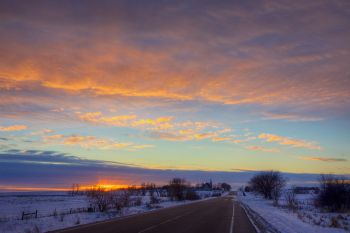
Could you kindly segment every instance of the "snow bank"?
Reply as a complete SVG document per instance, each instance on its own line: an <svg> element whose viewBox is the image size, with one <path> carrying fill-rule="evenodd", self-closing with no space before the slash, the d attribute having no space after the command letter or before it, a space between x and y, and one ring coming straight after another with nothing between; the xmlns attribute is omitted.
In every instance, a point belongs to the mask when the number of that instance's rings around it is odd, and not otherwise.
<svg viewBox="0 0 350 233"><path fill-rule="evenodd" d="M324 227L305 222L298 218L298 213L295 213L285 208L279 207L275 207L272 202L259 197L249 193L245 197L240 194L237 195L238 200L252 210L254 215L255 214L261 217L271 226L278 232L285 233L341 233L350 232L343 229L327 227ZM266 232L273 232L273 230L269 230L271 231ZM305 200L306 198L304 195L303 197Z"/></svg>
<svg viewBox="0 0 350 233"><path fill-rule="evenodd" d="M142 205L123 208L121 211L111 210L107 212L85 212L69 214L71 209L75 210L79 208L85 208L89 206L87 197L83 195L77 196L72 196L65 193L46 193L39 192L37 193L14 193L0 194L0 233L28 232L37 232L36 229L40 232L50 231L74 226L78 225L108 220L114 218L152 211L161 208L166 208L195 202L197 201L171 201L164 197L159 197L160 203L148 205L150 199L149 196L142 196ZM34 212L38 210L38 218L32 218L21 220L22 212ZM199 193L200 197L211 197L210 191Z"/></svg>

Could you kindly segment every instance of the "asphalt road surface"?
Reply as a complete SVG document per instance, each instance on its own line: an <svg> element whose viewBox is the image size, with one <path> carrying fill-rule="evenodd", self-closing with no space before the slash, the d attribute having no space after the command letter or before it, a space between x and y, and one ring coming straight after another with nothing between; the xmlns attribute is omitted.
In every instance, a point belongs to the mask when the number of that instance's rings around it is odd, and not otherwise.
<svg viewBox="0 0 350 233"><path fill-rule="evenodd" d="M84 225L77 227L61 230L56 232L75 233L257 233L250 222L243 209L234 201L232 196L226 196L185 205L162 209L128 217L97 223Z"/></svg>

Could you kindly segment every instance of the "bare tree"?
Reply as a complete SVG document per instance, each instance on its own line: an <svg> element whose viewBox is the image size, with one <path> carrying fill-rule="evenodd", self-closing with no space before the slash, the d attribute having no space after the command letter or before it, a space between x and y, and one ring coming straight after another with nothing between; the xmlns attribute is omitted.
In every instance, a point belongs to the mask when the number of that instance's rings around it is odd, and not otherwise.
<svg viewBox="0 0 350 233"><path fill-rule="evenodd" d="M69 193L72 195L79 195L81 193L80 188L80 184L75 183L74 185L73 183L71 189Z"/></svg>
<svg viewBox="0 0 350 233"><path fill-rule="evenodd" d="M140 189L142 196L145 196L146 194L146 190L147 192L146 188L146 184L145 183L141 183Z"/></svg>
<svg viewBox="0 0 350 233"><path fill-rule="evenodd" d="M286 181L283 177L280 172L276 171L265 171L257 174L253 176L249 182L249 184L252 190L261 194L264 198L268 199L272 199L277 203L281 195L283 187L285 186L286 182Z"/></svg>
<svg viewBox="0 0 350 233"><path fill-rule="evenodd" d="M153 195L156 190L156 185L153 183L147 183L146 185L146 189L149 193L150 196L154 196Z"/></svg>

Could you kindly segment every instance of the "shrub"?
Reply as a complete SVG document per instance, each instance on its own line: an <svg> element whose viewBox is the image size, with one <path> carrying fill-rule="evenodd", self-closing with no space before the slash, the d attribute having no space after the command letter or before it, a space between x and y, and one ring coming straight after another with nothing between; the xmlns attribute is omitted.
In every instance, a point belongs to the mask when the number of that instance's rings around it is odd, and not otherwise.
<svg viewBox="0 0 350 233"><path fill-rule="evenodd" d="M135 199L134 204L136 206L141 206L142 204L142 199L143 198L139 197Z"/></svg>
<svg viewBox="0 0 350 233"><path fill-rule="evenodd" d="M330 223L330 227L339 228L341 226L337 219L334 217L333 216Z"/></svg>
<svg viewBox="0 0 350 233"><path fill-rule="evenodd" d="M200 199L200 196L193 190L191 189L187 191L186 194L185 199L188 200L196 200Z"/></svg>
<svg viewBox="0 0 350 233"><path fill-rule="evenodd" d="M80 219L77 215L76 218L75 224L78 225L80 224Z"/></svg>
<svg viewBox="0 0 350 233"><path fill-rule="evenodd" d="M61 212L59 216L59 221L62 222L64 221L65 213L63 212Z"/></svg>
<svg viewBox="0 0 350 233"><path fill-rule="evenodd" d="M287 205L288 208L294 211L295 210L296 210L298 206L298 202L296 198L296 193L294 187L292 190L288 190L285 194L285 198Z"/></svg>
<svg viewBox="0 0 350 233"><path fill-rule="evenodd" d="M125 207L128 207L130 204L130 199L131 193L125 190L126 191L118 191L113 194L111 198L111 202L114 208L118 210L118 211Z"/></svg>
<svg viewBox="0 0 350 233"><path fill-rule="evenodd" d="M251 187L247 186L245 186L244 191L245 192L251 192Z"/></svg>
<svg viewBox="0 0 350 233"><path fill-rule="evenodd" d="M110 204L111 202L112 204L112 197L111 192L108 192L104 189L100 187L96 187L98 188L92 188L91 190L87 191L87 195L91 206L97 207L97 209L101 212L103 212L107 210Z"/></svg>
<svg viewBox="0 0 350 233"><path fill-rule="evenodd" d="M160 203L160 199L155 196L156 195L151 195L150 198L150 204L156 204Z"/></svg>
<svg viewBox="0 0 350 233"><path fill-rule="evenodd" d="M169 182L168 191L169 196L171 200L177 200L177 201L186 199L185 198L185 192L189 185L187 184L185 179L178 178L174 178Z"/></svg>
<svg viewBox="0 0 350 233"><path fill-rule="evenodd" d="M223 190L226 191L230 191L231 189L231 185L230 185L226 183L221 183L220 185Z"/></svg>
<svg viewBox="0 0 350 233"><path fill-rule="evenodd" d="M78 184L72 184L71 191L70 189L69 194L73 196L76 195L80 195L82 193L80 189L80 185Z"/></svg>
<svg viewBox="0 0 350 233"><path fill-rule="evenodd" d="M320 190L316 198L316 204L321 207L323 207L331 211L345 211L350 209L350 184L343 178L336 177L331 175L322 175L320 179Z"/></svg>
<svg viewBox="0 0 350 233"><path fill-rule="evenodd" d="M272 199L277 203L281 195L283 187L285 186L286 182L286 181L282 176L280 172L276 171L264 171L266 172L261 172L253 176L249 182L249 184L252 190L261 194L264 198L268 199Z"/></svg>
<svg viewBox="0 0 350 233"><path fill-rule="evenodd" d="M57 218L58 214L57 210L55 208L54 211L52 215L53 217Z"/></svg>
<svg viewBox="0 0 350 233"><path fill-rule="evenodd" d="M41 232L38 226L37 225L33 225L35 226L31 229L25 229L25 231L23 232L28 233L40 233Z"/></svg>

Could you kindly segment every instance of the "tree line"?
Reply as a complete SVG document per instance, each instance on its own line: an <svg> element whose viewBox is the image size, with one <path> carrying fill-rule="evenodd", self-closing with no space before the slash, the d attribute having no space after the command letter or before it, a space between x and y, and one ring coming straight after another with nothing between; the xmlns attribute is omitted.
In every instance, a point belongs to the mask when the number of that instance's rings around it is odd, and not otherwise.
<svg viewBox="0 0 350 233"><path fill-rule="evenodd" d="M87 197L92 211L99 210L97 211L103 212L109 209L115 209L118 211L125 207L134 206L139 206L144 204L151 209L161 202L163 198L173 201L196 200L203 198L198 193L198 191L214 191L216 196L221 195L222 192L231 190L231 186L229 184L225 183L212 184L212 181L192 186L187 180L180 178L172 178L168 184L160 186L153 183L142 183L139 187L133 186L126 188L115 190L108 190L99 186L95 186L85 190L82 190L80 184L73 184L71 189L69 192L70 195L86 195ZM149 201L143 204L143 196L149 197ZM203 197L208 197L212 194L207 194Z"/></svg>
<svg viewBox="0 0 350 233"><path fill-rule="evenodd" d="M336 211L345 212L350 210L350 181L341 176L329 175L320 175L319 180L319 187L314 189L315 194L314 205L319 208L325 209L329 211L336 212ZM283 193L288 207L295 210L298 206L298 202L296 198L299 189L296 186L291 189L283 191L286 185L286 179L279 171L265 171L256 174L252 177L243 191L248 192L253 192L258 193L266 199L273 200L276 206Z"/></svg>

